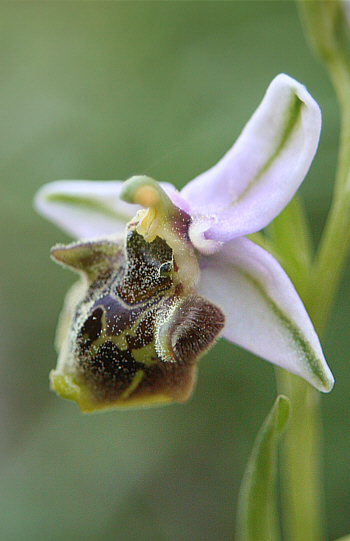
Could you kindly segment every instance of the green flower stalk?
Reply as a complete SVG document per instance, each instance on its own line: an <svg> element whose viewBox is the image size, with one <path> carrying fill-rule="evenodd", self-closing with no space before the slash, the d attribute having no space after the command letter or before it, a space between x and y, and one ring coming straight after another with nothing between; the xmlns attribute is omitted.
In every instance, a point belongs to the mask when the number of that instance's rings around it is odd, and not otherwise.
<svg viewBox="0 0 350 541"><path fill-rule="evenodd" d="M342 271L349 253L350 239L349 185L350 171L350 68L347 44L349 25L346 13L348 2L323 0L319 1L300 0L299 6L307 37L314 52L326 68L335 90L340 106L341 129L337 171L331 208L314 260L310 262L306 271L301 273L294 267L290 274L292 279L296 283L317 331L322 334L336 294ZM285 526L286 539L293 541L319 541L325 538L325 514L321 476L321 444L320 398L309 386L286 374L279 374L280 391L291 397L293 414L285 440L283 459L284 480ZM297 253L289 253L289 267ZM281 226L275 223L277 229Z"/></svg>

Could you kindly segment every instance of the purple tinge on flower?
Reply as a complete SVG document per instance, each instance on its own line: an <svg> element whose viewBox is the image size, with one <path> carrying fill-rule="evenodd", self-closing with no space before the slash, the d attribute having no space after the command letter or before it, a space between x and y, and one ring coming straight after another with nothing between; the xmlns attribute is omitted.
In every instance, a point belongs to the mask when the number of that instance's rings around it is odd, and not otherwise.
<svg viewBox="0 0 350 541"><path fill-rule="evenodd" d="M157 325L163 325L163 332L157 330L156 347L157 355L165 359L172 347L164 330L171 329L173 340L178 340L184 326L179 315L182 309L190 319L206 317L205 299L225 315L224 337L269 361L303 377L320 390L329 391L333 384L333 377L325 361L319 341L308 316L292 284L281 267L271 255L244 237L263 228L278 215L291 199L305 177L318 145L321 123L319 107L303 86L283 73L272 81L262 102L234 145L216 165L187 184L180 193L171 185L140 177L128 181L125 188L122 182L60 181L45 186L36 194L35 205L40 213L76 238L99 237L123 232L128 221L134 236L149 244L159 237L172 251L172 266L165 260L160 267L168 270L180 301L170 306L169 310L180 310L170 318L157 319ZM193 299L193 315L186 297ZM144 206L146 210L140 211L133 220L136 211ZM62 375L66 367L61 363Z"/></svg>
<svg viewBox="0 0 350 541"><path fill-rule="evenodd" d="M201 279L199 289L199 294L205 294L209 300L221 307L226 317L223 337L269 361L305 378L317 388L321 390L330 390L333 382L333 377L325 362L319 340L305 309L290 280L277 261L266 251L245 237L241 237L228 242L218 253L202 259Z"/></svg>
<svg viewBox="0 0 350 541"><path fill-rule="evenodd" d="M282 74L275 78L270 85L262 102L233 146L221 160L213 167L193 180L182 189L181 196L191 204L191 212L196 218L192 227L194 231L198 222L203 230L204 215L209 217L205 238L220 242L226 242L236 237L249 234L262 229L278 215L291 199L299 187L309 168L317 148L321 126L321 114L317 104L304 87L286 75Z"/></svg>

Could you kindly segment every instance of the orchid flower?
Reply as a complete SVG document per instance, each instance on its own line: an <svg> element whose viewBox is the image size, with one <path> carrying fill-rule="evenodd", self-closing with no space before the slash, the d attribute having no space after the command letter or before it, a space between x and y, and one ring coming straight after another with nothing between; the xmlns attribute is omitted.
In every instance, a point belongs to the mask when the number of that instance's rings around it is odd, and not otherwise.
<svg viewBox="0 0 350 541"><path fill-rule="evenodd" d="M220 336L305 379L321 391L330 392L334 379L324 358L319 340L305 309L288 276L274 257L246 236L268 225L290 201L306 175L317 148L321 126L320 109L303 85L281 73L271 83L261 103L234 145L216 165L190 182L179 193L172 184L161 183L144 176L133 177L124 183L119 181L57 181L44 186L37 194L35 204L38 212L79 240L67 246L58 245L51 250L53 259L81 274L81 279L67 297L57 332L58 366L51 373L51 387L63 397L77 401L83 411L122 405L143 405L186 400L191 393L195 379L197 360Z"/></svg>

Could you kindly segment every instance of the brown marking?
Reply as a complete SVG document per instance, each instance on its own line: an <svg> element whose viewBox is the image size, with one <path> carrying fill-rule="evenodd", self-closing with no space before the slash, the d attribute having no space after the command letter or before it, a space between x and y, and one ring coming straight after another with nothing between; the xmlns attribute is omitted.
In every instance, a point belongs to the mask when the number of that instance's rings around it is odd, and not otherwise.
<svg viewBox="0 0 350 541"><path fill-rule="evenodd" d="M170 324L166 326L166 330L170 347L178 361L186 363L196 361L200 355L206 351L222 330L226 319L220 309L202 297L191 295L178 307Z"/></svg>

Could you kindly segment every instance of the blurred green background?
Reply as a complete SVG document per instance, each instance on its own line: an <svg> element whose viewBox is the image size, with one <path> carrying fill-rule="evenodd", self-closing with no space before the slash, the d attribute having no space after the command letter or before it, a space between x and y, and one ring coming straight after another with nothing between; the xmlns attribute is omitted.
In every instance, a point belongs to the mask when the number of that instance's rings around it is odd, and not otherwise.
<svg viewBox="0 0 350 541"><path fill-rule="evenodd" d="M0 385L0 539L6 541L48 541L83 540L188 541L233 539L237 493L242 473L256 434L276 395L273 366L221 340L201 362L195 395L187 404L140 411L123 411L81 416L75 404L58 399L48 389L48 373L55 365L54 332L63 297L75 276L54 265L48 257L50 246L70 239L33 212L32 197L41 184L58 179L125 179L132 175L146 173L161 181L170 181L179 187L215 163L234 142L274 76L283 71L305 84L323 111L323 130L319 151L301 191L305 198L316 243L330 203L335 166L339 124L337 103L322 66L310 55L293 2L4 2L0 4L1 38L1 91L0 303L1 372ZM350 418L349 368L350 273L347 269L324 343L324 351L337 380L333 392L323 400L326 469L325 478L330 540L350 532Z"/></svg>

